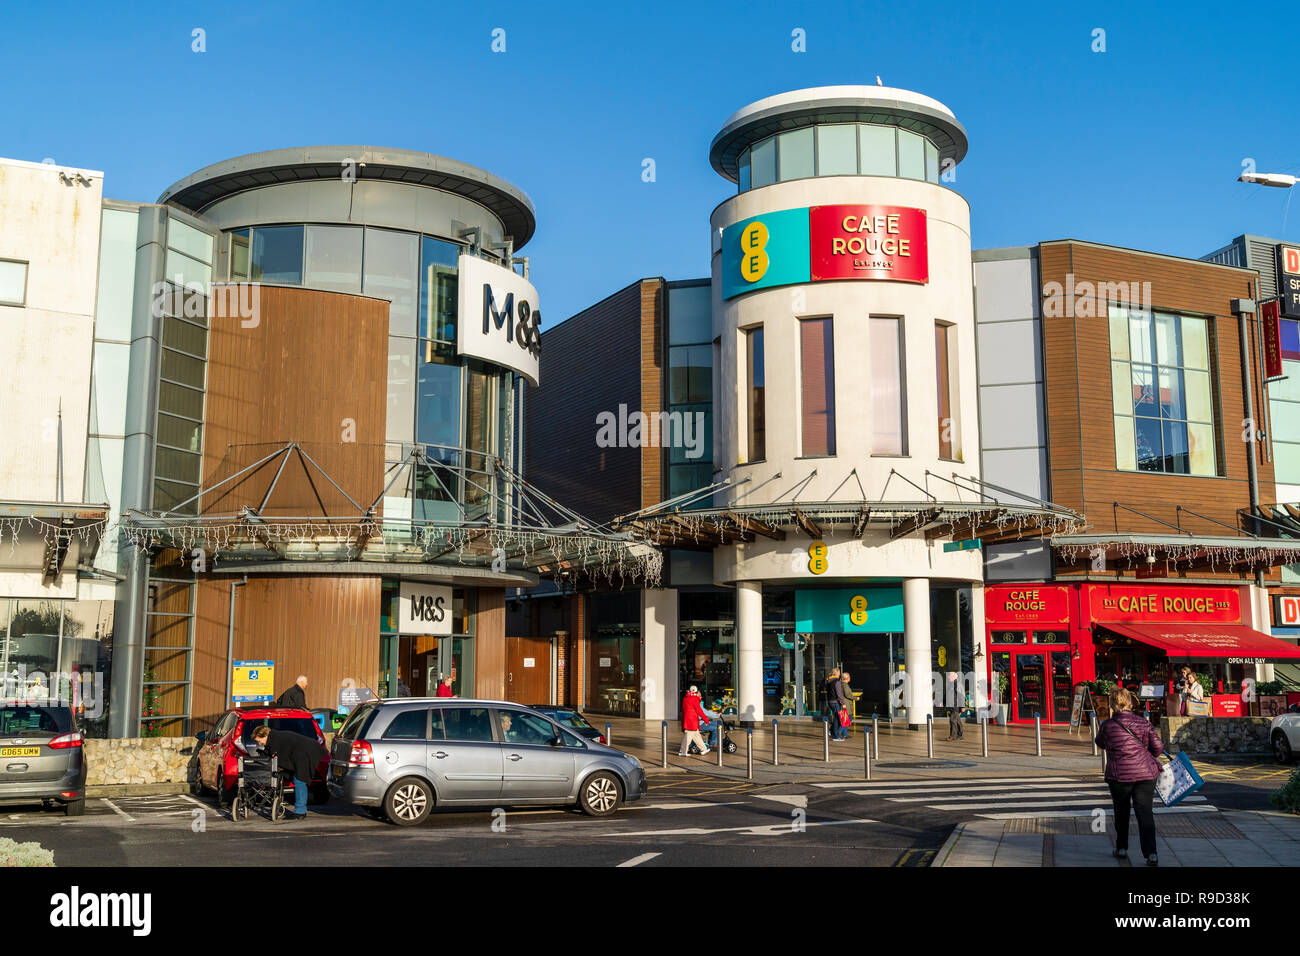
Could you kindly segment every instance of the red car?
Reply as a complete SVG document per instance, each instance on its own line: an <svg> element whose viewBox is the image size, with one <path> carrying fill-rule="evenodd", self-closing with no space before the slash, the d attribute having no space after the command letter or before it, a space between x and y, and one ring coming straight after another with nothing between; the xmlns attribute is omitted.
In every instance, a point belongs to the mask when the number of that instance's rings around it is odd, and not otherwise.
<svg viewBox="0 0 1300 956"><path fill-rule="evenodd" d="M198 796L205 790L216 790L219 806L229 805L237 785L239 755L247 756L255 747L251 736L258 726L268 726L273 730L288 731L314 738L324 747L325 740L311 712L300 708L270 707L250 707L229 710L219 719L211 732L199 732L198 773L191 785L192 792ZM326 780L330 762L328 754L317 767L310 783L309 801L313 803L325 803L329 796ZM287 800L294 790L291 778L285 785Z"/></svg>

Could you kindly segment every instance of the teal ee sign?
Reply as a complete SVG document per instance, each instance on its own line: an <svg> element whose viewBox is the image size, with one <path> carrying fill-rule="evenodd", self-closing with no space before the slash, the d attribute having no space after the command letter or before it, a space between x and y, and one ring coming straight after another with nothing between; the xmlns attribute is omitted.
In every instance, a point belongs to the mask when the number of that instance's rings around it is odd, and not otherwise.
<svg viewBox="0 0 1300 956"><path fill-rule="evenodd" d="M795 593L795 631L805 633L898 633L904 630L902 589L893 587L864 587L860 588L814 589L798 589Z"/></svg>
<svg viewBox="0 0 1300 956"><path fill-rule="evenodd" d="M982 548L982 543L981 539L967 539L967 540L948 542L944 543L943 548L944 552L950 552L972 550L977 550Z"/></svg>
<svg viewBox="0 0 1300 956"><path fill-rule="evenodd" d="M809 282L811 274L808 207L777 211L738 221L722 230L722 298L729 299L741 294L769 287Z"/></svg>

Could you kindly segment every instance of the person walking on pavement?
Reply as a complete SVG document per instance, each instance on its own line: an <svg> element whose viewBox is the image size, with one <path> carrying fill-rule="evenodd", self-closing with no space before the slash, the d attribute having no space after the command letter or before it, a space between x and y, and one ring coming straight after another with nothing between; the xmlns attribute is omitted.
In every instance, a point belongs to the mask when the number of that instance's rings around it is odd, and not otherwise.
<svg viewBox="0 0 1300 956"><path fill-rule="evenodd" d="M949 717L949 735L947 740L951 741L964 738L964 728L960 713L966 708L966 694L959 674L951 674L953 689L953 704L950 708Z"/></svg>
<svg viewBox="0 0 1300 956"><path fill-rule="evenodd" d="M848 710L850 717L854 716L855 708L855 703L861 696L861 692L857 692L853 691L850 685L851 674L847 671L841 671L841 689L843 693L845 706ZM844 734L847 738L850 729L846 729Z"/></svg>
<svg viewBox="0 0 1300 956"><path fill-rule="evenodd" d="M697 686L691 684L682 702L682 715L683 737L678 756L688 756L688 748L692 743L700 750L702 756L709 754L710 750L700 733L701 721L707 726L709 720L702 707L700 695Z"/></svg>
<svg viewBox="0 0 1300 956"><path fill-rule="evenodd" d="M1113 854L1118 859L1127 859L1130 805L1137 818L1141 851L1148 866L1158 866L1156 836L1152 803L1164 753L1163 743L1154 725L1133 713L1134 700L1128 689L1117 687L1110 692L1111 717L1101 724L1095 740L1106 752L1105 779L1112 797L1117 842Z"/></svg>
<svg viewBox="0 0 1300 956"><path fill-rule="evenodd" d="M449 675L444 675L441 679L434 696L439 697L448 698L454 696L451 686L453 678Z"/></svg>
<svg viewBox="0 0 1300 956"><path fill-rule="evenodd" d="M328 752L317 740L291 731L273 730L266 726L260 726L253 731L253 740L268 753L276 755L279 767L292 773L294 784L294 811L285 819L299 821L305 819L310 785L316 769L322 761L328 758Z"/></svg>
<svg viewBox="0 0 1300 956"><path fill-rule="evenodd" d="M847 730L840 725L840 710L846 706L840 668L834 666L828 674L826 685L826 692L828 707L830 714L830 733L832 741L841 741L847 739Z"/></svg>
<svg viewBox="0 0 1300 956"><path fill-rule="evenodd" d="M307 705L305 691L308 685L308 678L304 675L300 675L294 684L283 692L276 700L276 705L282 707L288 707L306 709Z"/></svg>

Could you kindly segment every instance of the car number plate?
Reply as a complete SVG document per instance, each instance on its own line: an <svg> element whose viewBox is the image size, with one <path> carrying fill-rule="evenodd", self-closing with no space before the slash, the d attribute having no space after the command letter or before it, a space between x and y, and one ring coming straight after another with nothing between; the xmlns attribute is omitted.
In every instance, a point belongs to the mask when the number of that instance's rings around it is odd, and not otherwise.
<svg viewBox="0 0 1300 956"><path fill-rule="evenodd" d="M23 757L39 757L41 752L39 747L7 747L5 748L0 748L0 758Z"/></svg>

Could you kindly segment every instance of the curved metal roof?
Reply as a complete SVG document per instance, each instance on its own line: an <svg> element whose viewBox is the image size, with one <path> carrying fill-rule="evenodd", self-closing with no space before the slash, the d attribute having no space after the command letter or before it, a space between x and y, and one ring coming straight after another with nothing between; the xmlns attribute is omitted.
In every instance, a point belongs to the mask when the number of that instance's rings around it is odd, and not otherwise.
<svg viewBox="0 0 1300 956"><path fill-rule="evenodd" d="M289 148L248 154L214 163L171 185L159 196L158 203L172 202L200 214L205 208L224 198L246 190L290 182L339 179L344 162L356 161L358 180L385 180L431 187L466 198L487 208L502 220L506 233L513 238L515 250L521 247L534 235L536 224L534 204L521 190L481 169L465 163L428 153L375 147L338 145Z"/></svg>
<svg viewBox="0 0 1300 956"><path fill-rule="evenodd" d="M965 130L949 109L937 100L911 91L878 86L846 85L797 90L762 99L740 110L728 119L710 146L710 161L715 171L734 182L738 180L739 155L747 146L774 133L819 124L858 122L897 126L927 136L939 149L940 158L960 162L967 152L968 142Z"/></svg>

